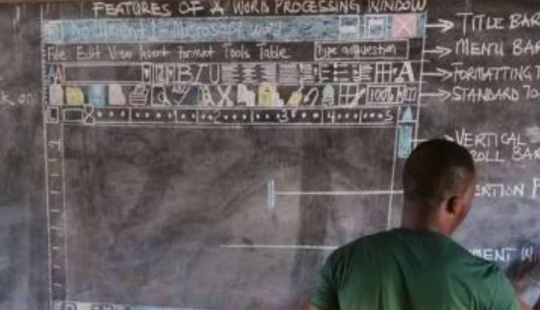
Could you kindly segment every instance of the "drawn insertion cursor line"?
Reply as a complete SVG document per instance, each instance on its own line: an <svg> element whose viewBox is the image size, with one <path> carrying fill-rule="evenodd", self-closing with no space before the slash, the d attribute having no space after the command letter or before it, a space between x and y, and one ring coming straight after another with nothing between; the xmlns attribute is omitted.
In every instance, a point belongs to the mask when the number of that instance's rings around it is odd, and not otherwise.
<svg viewBox="0 0 540 310"><path fill-rule="evenodd" d="M279 196L374 196L395 195L399 195L403 194L403 191L393 190L380 190L358 191L281 191L276 189L276 185L274 179L269 179L267 183L267 210L274 210L276 207L276 198Z"/></svg>
<svg viewBox="0 0 540 310"><path fill-rule="evenodd" d="M277 196L375 196L386 195L403 194L403 191L378 190L364 191L280 191L276 190L276 184L273 178L267 181L267 208L270 210L274 210L276 206L276 200ZM332 251L338 248L338 246L332 245L309 245L287 244L286 245L280 244L224 244L219 246L220 248L229 249L247 249L254 250L252 249L271 250L287 250Z"/></svg>

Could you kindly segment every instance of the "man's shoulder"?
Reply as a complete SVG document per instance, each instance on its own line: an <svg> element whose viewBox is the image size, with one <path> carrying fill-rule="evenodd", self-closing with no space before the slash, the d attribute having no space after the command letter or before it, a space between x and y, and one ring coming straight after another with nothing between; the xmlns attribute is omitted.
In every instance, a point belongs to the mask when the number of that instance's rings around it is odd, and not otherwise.
<svg viewBox="0 0 540 310"><path fill-rule="evenodd" d="M476 256L459 244L451 239L440 234L435 233L414 231L405 229L394 229L392 230L380 232L362 237L340 247L332 253L332 260L338 261L348 257L351 257L364 251L379 252L392 252L399 251L399 248L405 245L409 248L416 248L420 250L432 251L445 257L457 264L463 264L477 267L492 268L497 268L494 264L482 258Z"/></svg>
<svg viewBox="0 0 540 310"><path fill-rule="evenodd" d="M339 260L364 250L371 250L375 249L380 248L381 245L387 246L391 245L391 240L396 238L394 231L384 231L373 234L368 235L361 237L342 246L338 248L332 253L331 257L335 260Z"/></svg>

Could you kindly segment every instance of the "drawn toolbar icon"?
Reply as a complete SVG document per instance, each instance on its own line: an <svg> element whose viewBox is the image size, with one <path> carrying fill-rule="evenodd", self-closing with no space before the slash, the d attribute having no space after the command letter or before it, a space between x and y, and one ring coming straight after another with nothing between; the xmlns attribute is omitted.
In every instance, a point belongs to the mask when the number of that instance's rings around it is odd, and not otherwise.
<svg viewBox="0 0 540 310"><path fill-rule="evenodd" d="M150 91L149 90L144 84L138 84L134 89L133 91L129 93L129 104L134 105L146 105Z"/></svg>

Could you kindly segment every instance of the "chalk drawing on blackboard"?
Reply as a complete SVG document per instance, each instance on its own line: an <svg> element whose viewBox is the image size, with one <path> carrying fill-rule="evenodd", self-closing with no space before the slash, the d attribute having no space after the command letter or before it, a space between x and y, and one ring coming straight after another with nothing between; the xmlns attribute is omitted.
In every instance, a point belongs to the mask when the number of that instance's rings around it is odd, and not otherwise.
<svg viewBox="0 0 540 310"><path fill-rule="evenodd" d="M414 120L412 110L410 106L407 106L404 111L401 118L401 122L410 122Z"/></svg>
<svg viewBox="0 0 540 310"><path fill-rule="evenodd" d="M246 84L256 84L261 82L262 79L263 83L273 84L272 81L264 80L257 75L258 70L263 71L263 67L257 64L253 64L247 63L248 64L244 64L240 65L240 73L242 74L243 80Z"/></svg>
<svg viewBox="0 0 540 310"><path fill-rule="evenodd" d="M63 105L64 101L64 91L62 87L58 84L54 84L49 86L49 104L54 105Z"/></svg>
<svg viewBox="0 0 540 310"><path fill-rule="evenodd" d="M258 106L265 107L283 106L283 101L280 97L277 91L277 87L273 84L266 82L260 84L258 91Z"/></svg>
<svg viewBox="0 0 540 310"><path fill-rule="evenodd" d="M323 105L332 106L335 104L335 92L334 88L331 84L327 84L323 89L322 94L322 103Z"/></svg>
<svg viewBox="0 0 540 310"><path fill-rule="evenodd" d="M278 65L276 64L270 63L268 64L259 64L254 66L255 70L260 72L260 76L263 81L272 82L278 81L277 80L277 69Z"/></svg>
<svg viewBox="0 0 540 310"><path fill-rule="evenodd" d="M302 101L303 97L302 90L303 90L303 86L302 84L299 88L292 93L287 102L287 106L294 107L296 107L300 105Z"/></svg>
<svg viewBox="0 0 540 310"><path fill-rule="evenodd" d="M347 106L352 107L360 105L360 100L365 96L366 92L366 88L358 84L344 83L339 85L339 97L338 104L341 106Z"/></svg>
<svg viewBox="0 0 540 310"><path fill-rule="evenodd" d="M212 96L211 89L210 91L210 86L206 85L202 85L199 89L200 92L199 96L200 102L199 102L201 106L206 107L212 107L216 105Z"/></svg>
<svg viewBox="0 0 540 310"><path fill-rule="evenodd" d="M48 106L46 111L46 115L45 119L46 123L51 124L58 124L60 121L60 108L57 106Z"/></svg>
<svg viewBox="0 0 540 310"><path fill-rule="evenodd" d="M126 98L123 92L122 86L118 84L110 84L108 90L109 88L109 104L115 106L121 106L126 104Z"/></svg>
<svg viewBox="0 0 540 310"><path fill-rule="evenodd" d="M365 31L366 31L364 35L369 39L384 39L387 35L387 31L390 26L389 20L387 15L373 15L365 17L366 21L365 27L366 27Z"/></svg>
<svg viewBox="0 0 540 310"><path fill-rule="evenodd" d="M84 105L85 101L84 93L82 89L79 87L66 87L65 93L66 103L68 105L76 106L80 106Z"/></svg>
<svg viewBox="0 0 540 310"><path fill-rule="evenodd" d="M221 67L221 79L223 83L227 83L236 84L242 82L241 79L240 72L242 71L242 67L240 65L236 64L223 64Z"/></svg>
<svg viewBox="0 0 540 310"><path fill-rule="evenodd" d="M443 58L447 56L452 53L453 50L449 48L441 46L436 46L435 48L430 50L426 49L423 52L423 54L434 54L438 55L438 58Z"/></svg>
<svg viewBox="0 0 540 310"><path fill-rule="evenodd" d="M84 120L85 124L91 125L95 124L96 121L95 116L94 114L95 110L93 105L84 105L83 114L84 112Z"/></svg>
<svg viewBox="0 0 540 310"><path fill-rule="evenodd" d="M301 70L300 68L301 64L288 63L284 63L279 66L279 77L278 82L281 84L295 84L299 83L299 84L303 85L304 81L301 78Z"/></svg>
<svg viewBox="0 0 540 310"><path fill-rule="evenodd" d="M254 91L249 90L247 86L243 84L239 84L237 87L237 100L239 104L244 105L247 107L253 107L255 106L256 96Z"/></svg>
<svg viewBox="0 0 540 310"><path fill-rule="evenodd" d="M65 69L64 65L58 64L54 65L50 65L49 67L47 79L50 85L51 84L61 84L65 82Z"/></svg>
<svg viewBox="0 0 540 310"><path fill-rule="evenodd" d="M275 206L275 183L273 179L269 179L267 183L267 209L272 210L274 210Z"/></svg>
<svg viewBox="0 0 540 310"><path fill-rule="evenodd" d="M183 85L174 85L171 92L172 92L172 97L173 102L177 105L183 105L192 87L191 86ZM196 98L197 100L195 101L198 101L198 97Z"/></svg>
<svg viewBox="0 0 540 310"><path fill-rule="evenodd" d="M360 64L358 67L357 72L353 71L357 76L357 78L356 78L358 82L370 82L371 80L371 75L374 69L374 68L373 64L367 63L369 64Z"/></svg>
<svg viewBox="0 0 540 310"><path fill-rule="evenodd" d="M425 29L432 28L440 28L441 33L444 33L454 28L455 25L453 21L442 19L438 19L438 22L433 24L426 24L425 21L422 21L423 24L425 24Z"/></svg>
<svg viewBox="0 0 540 310"><path fill-rule="evenodd" d="M137 85L136 85L133 91L129 93L129 104L138 106L142 105L146 105L150 91L149 90L144 84L139 84Z"/></svg>
<svg viewBox="0 0 540 310"><path fill-rule="evenodd" d="M349 15L345 16L339 16L339 38L343 40L350 40L359 39L361 35L360 33L361 29L360 24L361 24L359 15Z"/></svg>
<svg viewBox="0 0 540 310"><path fill-rule="evenodd" d="M220 98L217 104L217 106L222 107L231 107L235 106L233 101L230 97L233 86L231 85L224 85L226 86L217 85L218 95L219 93Z"/></svg>
<svg viewBox="0 0 540 310"><path fill-rule="evenodd" d="M144 63L146 64L142 64L142 82L144 82L148 83L152 82L152 64L150 63Z"/></svg>
<svg viewBox="0 0 540 310"><path fill-rule="evenodd" d="M319 97L320 93L318 89L319 88L314 87L313 86L303 98L302 101L302 105L307 106L314 106L316 103Z"/></svg>
<svg viewBox="0 0 540 310"><path fill-rule="evenodd" d="M392 16L392 32L393 30L392 36L396 38L402 38L400 37L408 38L417 36L417 32L418 20L417 21L418 14L396 14Z"/></svg>
<svg viewBox="0 0 540 310"><path fill-rule="evenodd" d="M373 196L396 195L402 195L404 191L398 190L356 190L344 191L340 190L332 191L294 191L278 190L276 183L274 179L269 179L267 182L267 208L270 210L274 210L276 207L276 198L279 196Z"/></svg>
<svg viewBox="0 0 540 310"><path fill-rule="evenodd" d="M106 86L104 85L90 85L88 88L88 103L91 104L95 106L106 106L107 104L106 91Z"/></svg>
<svg viewBox="0 0 540 310"><path fill-rule="evenodd" d="M399 133L398 154L398 158L404 159L408 157L412 151L413 143L414 122L413 115L411 108L407 106L402 114L399 124Z"/></svg>
<svg viewBox="0 0 540 310"><path fill-rule="evenodd" d="M216 15L218 14L222 16L225 15L225 10L221 5L219 0L214 0L212 3L212 7L210 10L211 14L215 16Z"/></svg>
<svg viewBox="0 0 540 310"><path fill-rule="evenodd" d="M161 106L159 107L168 106L172 106L167 94L167 91L163 85L154 85L152 88L152 95L151 106Z"/></svg>

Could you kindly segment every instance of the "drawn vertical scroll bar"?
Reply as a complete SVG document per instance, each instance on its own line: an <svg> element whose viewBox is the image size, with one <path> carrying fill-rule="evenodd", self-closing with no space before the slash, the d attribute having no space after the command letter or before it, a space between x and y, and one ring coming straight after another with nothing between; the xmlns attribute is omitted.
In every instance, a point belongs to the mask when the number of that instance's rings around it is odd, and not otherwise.
<svg viewBox="0 0 540 310"><path fill-rule="evenodd" d="M44 141L45 145L46 194L47 196L47 222L49 241L49 274L51 302L65 300L67 293L67 239L66 241L67 220L65 210L65 191L63 123L45 123ZM44 111L43 118L47 117L45 109Z"/></svg>
<svg viewBox="0 0 540 310"><path fill-rule="evenodd" d="M40 19L41 30L42 84L42 105L45 177L48 250L48 258L49 308L53 308L53 303L57 301L65 301L68 294L67 273L67 250L65 200L64 150L62 106L52 106L48 87L49 83L47 76L47 59L44 43L48 40L54 42L61 41L64 34L61 23L54 23L47 24L49 28L44 27L43 8L41 8Z"/></svg>

